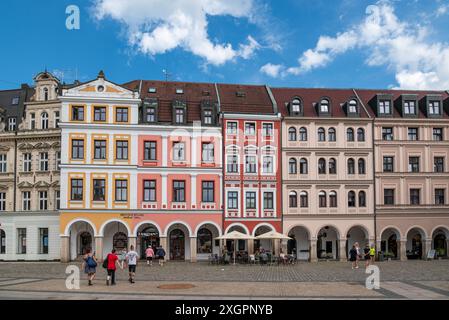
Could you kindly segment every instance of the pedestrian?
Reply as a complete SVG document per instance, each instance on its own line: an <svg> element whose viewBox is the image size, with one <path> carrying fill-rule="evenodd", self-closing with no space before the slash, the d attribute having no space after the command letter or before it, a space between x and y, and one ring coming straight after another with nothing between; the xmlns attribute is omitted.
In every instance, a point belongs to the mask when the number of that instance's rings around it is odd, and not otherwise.
<svg viewBox="0 0 449 320"><path fill-rule="evenodd" d="M118 256L119 262L120 260L121 269L125 268L124 267L124 263L126 258L127 251L125 248L121 250Z"/></svg>
<svg viewBox="0 0 449 320"><path fill-rule="evenodd" d="M166 253L162 246L159 246L156 252L156 254L158 257L159 261L159 265L162 266L163 266Z"/></svg>
<svg viewBox="0 0 449 320"><path fill-rule="evenodd" d="M370 247L368 243L367 243L364 249L365 268L367 268L370 264L370 259L371 261L370 254Z"/></svg>
<svg viewBox="0 0 449 320"><path fill-rule="evenodd" d="M145 252L146 257L147 261L147 265L148 265L152 266L152 262L154 254L154 250L152 249L151 245L149 245Z"/></svg>
<svg viewBox="0 0 449 320"><path fill-rule="evenodd" d="M91 252L91 249L87 249L85 254L83 257L83 265L84 271L88 276L88 285L91 286L96 274L97 261L94 253Z"/></svg>
<svg viewBox="0 0 449 320"><path fill-rule="evenodd" d="M375 260L375 254L376 250L374 244L371 244L369 255L370 255L370 262L371 260L370 264L374 264Z"/></svg>
<svg viewBox="0 0 449 320"><path fill-rule="evenodd" d="M122 265L120 263L115 249L112 249L112 250L107 256L103 265L104 267L106 264L107 272L107 280L106 282L107 286L112 285L116 285L115 278L115 273L118 265L121 269L123 269Z"/></svg>
<svg viewBox="0 0 449 320"><path fill-rule="evenodd" d="M135 283L134 278L135 278L138 255L136 251L134 251L134 246L132 245L130 246L130 250L126 255L126 260L128 265L129 277L129 282L131 283Z"/></svg>
<svg viewBox="0 0 449 320"><path fill-rule="evenodd" d="M355 268L358 269L359 267L359 261L361 257L362 257L361 252L360 246L358 242L355 242L354 245L356 249L357 254L356 259L356 263Z"/></svg>
<svg viewBox="0 0 449 320"><path fill-rule="evenodd" d="M353 245L351 250L349 252L349 260L351 261L352 265L352 269L358 268L357 263L357 250L355 245Z"/></svg>

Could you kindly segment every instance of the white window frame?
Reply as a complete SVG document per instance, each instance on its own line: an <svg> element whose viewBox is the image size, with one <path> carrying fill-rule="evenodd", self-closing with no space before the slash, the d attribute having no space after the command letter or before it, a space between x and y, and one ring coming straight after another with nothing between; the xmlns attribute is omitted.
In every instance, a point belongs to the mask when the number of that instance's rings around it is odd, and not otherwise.
<svg viewBox="0 0 449 320"><path fill-rule="evenodd" d="M178 162L180 162L185 161L186 155L186 146L185 142L180 141L178 142L174 142L173 145L173 161Z"/></svg>
<svg viewBox="0 0 449 320"><path fill-rule="evenodd" d="M238 132L238 122L236 121L227 121L226 124L226 134L231 135L236 135ZM231 123L236 125L234 129L230 129L229 127L229 123L230 125Z"/></svg>
<svg viewBox="0 0 449 320"><path fill-rule="evenodd" d="M31 191L23 191L22 194L22 210L25 211L30 211L31 209ZM25 194L29 195L27 196L29 197L25 197Z"/></svg>
<svg viewBox="0 0 449 320"><path fill-rule="evenodd" d="M0 154L0 173L7 173L8 168L7 161L7 154Z"/></svg>
<svg viewBox="0 0 449 320"><path fill-rule="evenodd" d="M39 171L43 172L48 171L49 171L49 161L48 152L41 152L39 155ZM43 170L43 166L47 167L46 168L46 171L45 168ZM42 156L47 155L44 157Z"/></svg>

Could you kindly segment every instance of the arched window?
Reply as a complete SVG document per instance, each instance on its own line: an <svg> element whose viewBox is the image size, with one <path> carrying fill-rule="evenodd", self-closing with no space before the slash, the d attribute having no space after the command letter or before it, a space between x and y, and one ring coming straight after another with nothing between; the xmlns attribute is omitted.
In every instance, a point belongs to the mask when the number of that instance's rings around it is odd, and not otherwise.
<svg viewBox="0 0 449 320"><path fill-rule="evenodd" d="M354 99L353 99L349 101L349 105L348 112L351 113L357 113L357 101Z"/></svg>
<svg viewBox="0 0 449 320"><path fill-rule="evenodd" d="M302 191L300 194L300 207L304 208L308 207L308 193L306 191Z"/></svg>
<svg viewBox="0 0 449 320"><path fill-rule="evenodd" d="M318 141L320 142L324 142L326 139L325 133L325 129L321 127L318 130Z"/></svg>
<svg viewBox="0 0 449 320"><path fill-rule="evenodd" d="M329 128L328 133L328 141L335 142L336 140L336 132L335 128Z"/></svg>
<svg viewBox="0 0 449 320"><path fill-rule="evenodd" d="M333 208L337 207L337 195L336 191L332 191L330 192L329 193L329 197L330 207L334 207Z"/></svg>
<svg viewBox="0 0 449 320"><path fill-rule="evenodd" d="M49 99L49 93L48 88L45 88L43 89L44 101L48 101Z"/></svg>
<svg viewBox="0 0 449 320"><path fill-rule="evenodd" d="M322 99L320 105L320 113L327 113L331 112L329 110L329 100L325 99Z"/></svg>
<svg viewBox="0 0 449 320"><path fill-rule="evenodd" d="M44 129L48 129L48 122L49 124L48 114L47 112L43 112L41 115L41 128Z"/></svg>
<svg viewBox="0 0 449 320"><path fill-rule="evenodd" d="M326 162L324 158L320 158L318 161L318 174L326 174Z"/></svg>
<svg viewBox="0 0 449 320"><path fill-rule="evenodd" d="M305 127L301 127L299 130L299 141L306 141L308 140L307 133L307 129Z"/></svg>
<svg viewBox="0 0 449 320"><path fill-rule="evenodd" d="M294 127L290 127L288 131L288 140L291 141L296 141L296 129Z"/></svg>
<svg viewBox="0 0 449 320"><path fill-rule="evenodd" d="M362 142L366 141L365 140L365 130L362 128L358 128L357 131L357 141Z"/></svg>
<svg viewBox="0 0 449 320"><path fill-rule="evenodd" d="M358 161L358 173L360 174L364 174L366 173L365 164L365 160L361 158Z"/></svg>
<svg viewBox="0 0 449 320"><path fill-rule="evenodd" d="M329 174L336 174L337 172L337 163L335 158L331 158L329 161Z"/></svg>
<svg viewBox="0 0 449 320"><path fill-rule="evenodd" d="M360 207L366 207L366 195L365 191L360 191L358 197L359 208Z"/></svg>
<svg viewBox="0 0 449 320"><path fill-rule="evenodd" d="M353 142L354 140L354 130L352 128L348 128L347 131L347 141L349 142Z"/></svg>
<svg viewBox="0 0 449 320"><path fill-rule="evenodd" d="M126 249L128 246L128 238L126 234L122 232L117 232L113 237L113 248L114 248L118 251L120 251Z"/></svg>
<svg viewBox="0 0 449 320"><path fill-rule="evenodd" d="M297 193L294 191L290 191L289 196L289 207L292 208L296 208L297 206Z"/></svg>
<svg viewBox="0 0 449 320"><path fill-rule="evenodd" d="M355 174L355 164L354 159L350 158L349 160L348 158L347 167L347 173L351 175L354 174Z"/></svg>
<svg viewBox="0 0 449 320"><path fill-rule="evenodd" d="M327 207L326 194L326 192L324 191L320 191L319 194L319 206L320 208Z"/></svg>
<svg viewBox="0 0 449 320"><path fill-rule="evenodd" d="M6 234L4 230L0 229L0 254L5 254L6 252Z"/></svg>
<svg viewBox="0 0 449 320"><path fill-rule="evenodd" d="M356 201L355 196L356 196L354 191L349 191L348 194L348 207L355 207L356 205Z"/></svg>
<svg viewBox="0 0 449 320"><path fill-rule="evenodd" d="M300 174L308 174L308 162L306 158L301 158L300 161Z"/></svg>
<svg viewBox="0 0 449 320"><path fill-rule="evenodd" d="M212 253L213 245L213 240L212 233L209 229L205 228L201 228L198 232L197 237L197 253L202 254L210 254Z"/></svg>
<svg viewBox="0 0 449 320"><path fill-rule="evenodd" d="M300 114L302 113L301 106L301 101L298 99L293 99L291 103L291 111L290 109L291 114Z"/></svg>
<svg viewBox="0 0 449 320"><path fill-rule="evenodd" d="M297 160L294 158L290 158L289 163L289 174L296 174L297 172Z"/></svg>

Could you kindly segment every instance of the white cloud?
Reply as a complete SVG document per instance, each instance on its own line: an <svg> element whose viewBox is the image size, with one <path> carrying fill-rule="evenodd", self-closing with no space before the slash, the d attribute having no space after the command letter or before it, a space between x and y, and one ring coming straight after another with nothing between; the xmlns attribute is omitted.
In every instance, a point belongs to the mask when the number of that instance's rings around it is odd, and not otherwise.
<svg viewBox="0 0 449 320"><path fill-rule="evenodd" d="M366 12L367 16L363 21L344 32L338 34L334 37L324 36L320 37L315 48L306 50L298 59L298 66L287 68L286 73L297 75L305 73L317 68L324 67L335 60L337 56L352 50L358 50L367 55L365 62L368 66L385 66L395 72L398 88L419 89L449 89L449 44L440 42L432 43L428 38L428 29L424 26L402 21L398 18L390 2L381 0L376 5L367 7Z"/></svg>
<svg viewBox="0 0 449 320"><path fill-rule="evenodd" d="M248 44L239 44L237 50L229 43L215 43L210 40L208 34L208 16L231 16L235 18L251 18L253 6L253 0L133 0L95 0L94 7L94 15L97 20L102 20L106 18L111 18L120 22L125 25L127 31L129 43L143 53L151 56L169 51L179 47L205 59L208 64L221 65L237 57L248 59L262 46L251 36L247 36Z"/></svg>
<svg viewBox="0 0 449 320"><path fill-rule="evenodd" d="M268 63L260 68L260 72L265 74L271 77L276 78L282 75L282 73L285 67L281 65Z"/></svg>

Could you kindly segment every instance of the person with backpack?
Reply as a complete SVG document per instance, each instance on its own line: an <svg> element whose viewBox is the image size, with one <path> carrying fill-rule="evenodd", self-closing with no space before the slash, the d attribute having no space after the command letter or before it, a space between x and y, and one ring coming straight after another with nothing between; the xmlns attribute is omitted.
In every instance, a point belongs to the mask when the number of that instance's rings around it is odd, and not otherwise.
<svg viewBox="0 0 449 320"><path fill-rule="evenodd" d="M158 257L159 261L159 265L162 266L163 266L166 253L162 246L159 246L156 252L156 254Z"/></svg>
<svg viewBox="0 0 449 320"><path fill-rule="evenodd" d="M125 258L127 262L129 271L129 282L131 283L135 283L134 279L135 277L138 255L136 251L134 251L134 247L132 244L130 247L130 251L126 254L126 258Z"/></svg>
<svg viewBox="0 0 449 320"><path fill-rule="evenodd" d="M123 269L116 254L116 250L112 249L111 253L109 253L103 263L103 267L108 270L107 271L107 279L106 284L107 286L112 285L116 285L115 278L115 273L118 265L121 269Z"/></svg>
<svg viewBox="0 0 449 320"><path fill-rule="evenodd" d="M353 245L351 250L349 252L349 261L351 261L352 265L352 269L358 268L357 263L358 255L357 250L355 245Z"/></svg>
<svg viewBox="0 0 449 320"><path fill-rule="evenodd" d="M152 266L152 262L154 254L154 250L152 249L151 245L149 245L145 252L146 257L147 261L147 265L148 265Z"/></svg>
<svg viewBox="0 0 449 320"><path fill-rule="evenodd" d="M91 286L93 285L92 282L94 280L96 273L97 261L95 256L91 251L90 249L87 249L85 254L83 257L83 265L84 271L88 276L88 285Z"/></svg>

